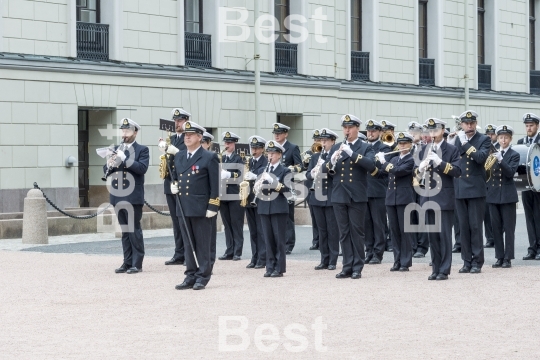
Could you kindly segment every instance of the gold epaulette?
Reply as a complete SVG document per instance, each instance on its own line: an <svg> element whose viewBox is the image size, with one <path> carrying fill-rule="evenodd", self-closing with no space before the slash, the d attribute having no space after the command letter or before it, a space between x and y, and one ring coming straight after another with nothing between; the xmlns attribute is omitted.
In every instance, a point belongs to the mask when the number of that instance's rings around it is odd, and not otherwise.
<svg viewBox="0 0 540 360"><path fill-rule="evenodd" d="M448 174L453 168L453 166L449 163L447 163L443 172L444 174Z"/></svg>
<svg viewBox="0 0 540 360"><path fill-rule="evenodd" d="M390 170L394 168L393 164L390 163L390 165L389 163L385 169L386 172L390 172Z"/></svg>
<svg viewBox="0 0 540 360"><path fill-rule="evenodd" d="M476 148L472 146L467 150L466 154L469 155L472 153L476 152Z"/></svg>
<svg viewBox="0 0 540 360"><path fill-rule="evenodd" d="M209 204L212 205L220 206L220 199L218 198L214 199L210 199L209 201Z"/></svg>

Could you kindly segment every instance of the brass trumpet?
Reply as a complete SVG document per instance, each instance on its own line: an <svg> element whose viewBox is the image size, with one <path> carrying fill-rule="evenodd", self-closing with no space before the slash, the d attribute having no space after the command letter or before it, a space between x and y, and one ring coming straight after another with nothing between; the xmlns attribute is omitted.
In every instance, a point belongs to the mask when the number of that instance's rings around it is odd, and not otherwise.
<svg viewBox="0 0 540 360"><path fill-rule="evenodd" d="M308 151L303 152L301 155L302 161L305 163L309 163L310 160L312 155L316 153L320 153L321 152L323 147L321 143L317 142L314 142L310 148L310 150L312 154L308 154Z"/></svg>
<svg viewBox="0 0 540 360"><path fill-rule="evenodd" d="M384 144L390 147L395 143L395 136L389 131L387 131L380 136L380 141Z"/></svg>

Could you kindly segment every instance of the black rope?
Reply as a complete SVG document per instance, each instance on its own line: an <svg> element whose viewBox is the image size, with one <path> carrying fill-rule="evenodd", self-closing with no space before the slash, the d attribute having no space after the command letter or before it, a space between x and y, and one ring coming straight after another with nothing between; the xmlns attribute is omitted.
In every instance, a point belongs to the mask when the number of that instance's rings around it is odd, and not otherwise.
<svg viewBox="0 0 540 360"><path fill-rule="evenodd" d="M148 207L155 212L161 215L166 216L171 216L170 212L168 213L160 211L155 208L151 205L145 200L144 202L147 207Z"/></svg>

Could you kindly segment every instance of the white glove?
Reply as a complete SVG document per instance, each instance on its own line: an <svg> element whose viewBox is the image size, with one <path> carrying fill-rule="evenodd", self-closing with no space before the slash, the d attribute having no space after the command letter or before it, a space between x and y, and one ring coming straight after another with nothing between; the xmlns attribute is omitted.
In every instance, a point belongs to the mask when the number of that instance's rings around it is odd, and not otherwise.
<svg viewBox="0 0 540 360"><path fill-rule="evenodd" d="M325 160L324 160L321 158L320 157L317 163L317 166L322 166L320 165L324 164Z"/></svg>
<svg viewBox="0 0 540 360"><path fill-rule="evenodd" d="M503 160L503 156L500 151L496 152L495 151L494 155L497 159L499 163Z"/></svg>
<svg viewBox="0 0 540 360"><path fill-rule="evenodd" d="M171 191L173 194L177 194L179 193L179 189L178 184L175 183L171 183L170 187Z"/></svg>
<svg viewBox="0 0 540 360"><path fill-rule="evenodd" d="M342 147L342 151L346 153L347 153L347 155L351 156L353 152L352 151L352 150L349 145L345 144L343 144Z"/></svg>
<svg viewBox="0 0 540 360"><path fill-rule="evenodd" d="M432 160L435 165L438 166L441 164L442 160L438 155L438 154L434 152L430 152L430 153L427 158L428 160Z"/></svg>
<svg viewBox="0 0 540 360"><path fill-rule="evenodd" d="M160 137L158 144L158 148L161 152L165 153L166 151L167 145L165 141L161 138Z"/></svg>
<svg viewBox="0 0 540 360"><path fill-rule="evenodd" d="M176 155L179 151L180 150L173 145L169 145L167 148L166 152L169 154L174 155Z"/></svg>
<svg viewBox="0 0 540 360"><path fill-rule="evenodd" d="M469 141L468 140L465 133L466 132L460 131L458 134L461 144L464 144Z"/></svg>
<svg viewBox="0 0 540 360"><path fill-rule="evenodd" d="M376 159L382 164L386 163L385 153L384 152L380 152L376 154Z"/></svg>
<svg viewBox="0 0 540 360"><path fill-rule="evenodd" d="M126 157L125 153L121 150L118 150L116 154L117 158L121 159L122 162L125 161Z"/></svg>
<svg viewBox="0 0 540 360"><path fill-rule="evenodd" d="M313 179L314 178L317 176L317 175L319 171L319 166L314 167L310 172Z"/></svg>
<svg viewBox="0 0 540 360"><path fill-rule="evenodd" d="M419 172L424 172L427 167L429 163L429 160L427 159L425 160L424 160L420 163L419 168L418 167Z"/></svg>
<svg viewBox="0 0 540 360"><path fill-rule="evenodd" d="M257 176L257 175L251 172L248 172L245 176L245 180L249 181L254 180L256 180Z"/></svg>
<svg viewBox="0 0 540 360"><path fill-rule="evenodd" d="M270 184L272 184L274 180L272 176L267 172L264 172L262 175L262 179L267 181Z"/></svg>
<svg viewBox="0 0 540 360"><path fill-rule="evenodd" d="M206 214L206 218L211 218L217 215L217 212L209 210L207 210Z"/></svg>
<svg viewBox="0 0 540 360"><path fill-rule="evenodd" d="M229 179L231 176L230 172L226 170L222 169L221 172L221 177L222 181L224 179Z"/></svg>
<svg viewBox="0 0 540 360"><path fill-rule="evenodd" d="M297 170L295 166L293 165L292 165L287 168L291 170L291 172L295 173Z"/></svg>
<svg viewBox="0 0 540 360"><path fill-rule="evenodd" d="M308 163L309 163L310 160L312 155L310 154L305 154L303 158L303 162Z"/></svg>

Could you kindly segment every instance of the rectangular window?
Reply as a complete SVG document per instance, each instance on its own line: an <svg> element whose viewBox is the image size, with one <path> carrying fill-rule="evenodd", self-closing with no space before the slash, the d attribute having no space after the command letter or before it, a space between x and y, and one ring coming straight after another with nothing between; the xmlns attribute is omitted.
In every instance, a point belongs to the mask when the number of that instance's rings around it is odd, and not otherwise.
<svg viewBox="0 0 540 360"><path fill-rule="evenodd" d="M352 51L362 51L362 0L351 0L351 36L352 48L351 46Z"/></svg>
<svg viewBox="0 0 540 360"><path fill-rule="evenodd" d="M485 23L484 14L485 16L484 0L478 0L478 36L477 40L478 46L478 64L485 64Z"/></svg>
<svg viewBox="0 0 540 360"><path fill-rule="evenodd" d="M76 19L78 22L95 23L100 23L99 8L99 0L76 0Z"/></svg>
<svg viewBox="0 0 540 360"><path fill-rule="evenodd" d="M428 55L427 50L427 4L428 0L419 0L419 58L427 58Z"/></svg>
<svg viewBox="0 0 540 360"><path fill-rule="evenodd" d="M285 26L285 21L290 14L290 0L275 0L275 16L277 20L277 24L279 24L279 30L276 30L275 34L278 35L276 42L289 42L285 39L285 35L289 34L289 30Z"/></svg>
<svg viewBox="0 0 540 360"><path fill-rule="evenodd" d="M535 0L529 0L529 47L529 52L530 70L535 70Z"/></svg>
<svg viewBox="0 0 540 360"><path fill-rule="evenodd" d="M185 8L185 32L194 33L203 33L203 0L185 0L184 6Z"/></svg>

